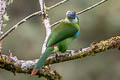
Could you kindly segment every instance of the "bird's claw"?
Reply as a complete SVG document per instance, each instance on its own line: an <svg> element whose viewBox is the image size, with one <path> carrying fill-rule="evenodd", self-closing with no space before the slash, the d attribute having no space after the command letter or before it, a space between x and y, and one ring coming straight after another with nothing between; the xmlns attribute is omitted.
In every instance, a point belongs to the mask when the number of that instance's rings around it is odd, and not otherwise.
<svg viewBox="0 0 120 80"><path fill-rule="evenodd" d="M57 61L59 54L57 52L55 55L55 60Z"/></svg>

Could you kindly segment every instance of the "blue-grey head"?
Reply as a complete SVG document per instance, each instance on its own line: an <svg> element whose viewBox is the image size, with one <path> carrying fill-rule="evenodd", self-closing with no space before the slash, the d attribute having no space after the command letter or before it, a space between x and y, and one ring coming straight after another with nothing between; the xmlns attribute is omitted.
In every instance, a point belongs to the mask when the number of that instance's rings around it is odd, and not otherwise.
<svg viewBox="0 0 120 80"><path fill-rule="evenodd" d="M66 12L66 17L69 19L75 19L77 17L75 12L73 12L69 10L69 11Z"/></svg>
<svg viewBox="0 0 120 80"><path fill-rule="evenodd" d="M66 17L65 21L67 22L76 23L78 22L78 19L76 13L69 10L69 11L66 12Z"/></svg>

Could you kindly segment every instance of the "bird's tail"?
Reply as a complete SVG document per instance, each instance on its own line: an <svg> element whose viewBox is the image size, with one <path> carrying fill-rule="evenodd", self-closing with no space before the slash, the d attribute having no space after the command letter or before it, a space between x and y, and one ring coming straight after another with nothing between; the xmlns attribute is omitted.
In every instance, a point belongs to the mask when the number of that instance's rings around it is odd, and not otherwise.
<svg viewBox="0 0 120 80"><path fill-rule="evenodd" d="M49 47L48 49L47 47L44 53L40 58L36 64L35 65L34 69L32 71L31 75L33 75L37 74L38 70L43 66L46 60L50 55L54 49L54 48Z"/></svg>

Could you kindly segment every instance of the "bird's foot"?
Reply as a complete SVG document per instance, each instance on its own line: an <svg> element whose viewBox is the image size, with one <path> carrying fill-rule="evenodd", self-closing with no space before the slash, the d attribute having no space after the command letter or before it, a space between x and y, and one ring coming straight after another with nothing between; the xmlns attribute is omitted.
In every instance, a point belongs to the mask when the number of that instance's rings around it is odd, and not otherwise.
<svg viewBox="0 0 120 80"><path fill-rule="evenodd" d="M78 49L81 51L82 51L82 48Z"/></svg>
<svg viewBox="0 0 120 80"><path fill-rule="evenodd" d="M37 74L39 70L37 69L33 69L31 73L31 75L33 75Z"/></svg>
<svg viewBox="0 0 120 80"><path fill-rule="evenodd" d="M55 60L57 61L59 54L57 52L55 55Z"/></svg>

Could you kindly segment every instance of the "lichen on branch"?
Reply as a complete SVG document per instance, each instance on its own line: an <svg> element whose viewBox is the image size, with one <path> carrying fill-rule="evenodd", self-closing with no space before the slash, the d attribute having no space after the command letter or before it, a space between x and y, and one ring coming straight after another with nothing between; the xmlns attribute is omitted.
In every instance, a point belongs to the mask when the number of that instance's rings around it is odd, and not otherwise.
<svg viewBox="0 0 120 80"><path fill-rule="evenodd" d="M66 54L62 54L58 55L57 60L55 56L52 56L47 59L46 64L46 65L51 64L53 64L61 62L68 61L76 59L81 58L92 55L95 55L97 53L103 52L108 50L111 49L117 48L120 49L120 36L115 36L117 37L113 37L109 39L105 40L103 40L97 43L93 42L89 47L80 49L80 50L75 51L73 50L70 51L65 53Z"/></svg>
<svg viewBox="0 0 120 80"><path fill-rule="evenodd" d="M67 61L78 59L84 58L91 55L95 55L95 54L99 53L112 49L116 48L120 49L120 36L115 36L117 37L113 37L109 39L100 41L100 42L95 43L94 41L89 47L80 49L81 50L73 51L75 50L67 51L67 52L63 54L59 54L57 58L56 57L55 55L50 56L46 61L45 64L46 66L44 66L42 67L37 75L39 75L41 77L43 76L49 79L54 80L60 80L61 78L61 76L54 70L50 68L52 67L50 67L46 65L52 64L58 63L62 62ZM1 53L0 58L0 68L5 69L14 73L14 74L17 73L22 73L31 74L31 71L33 68L38 59L32 60L20 60L16 58L18 57L14 56L12 56L2 55Z"/></svg>
<svg viewBox="0 0 120 80"><path fill-rule="evenodd" d="M0 57L0 68L10 71L14 73L15 76L17 74L15 73L20 73L31 74L31 72L35 63L36 63L36 60L26 60L28 61L22 60L18 60L16 56L9 56L1 54ZM35 75L38 75L40 77L44 77L48 80L60 80L61 78L61 76L55 71L57 70L54 70L50 67L49 66L45 66L44 68L43 66L41 70L40 68L40 71Z"/></svg>

